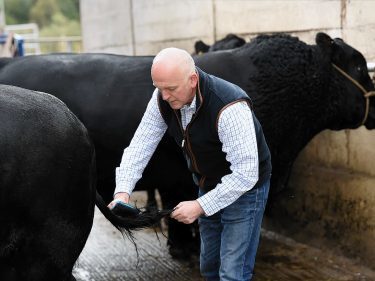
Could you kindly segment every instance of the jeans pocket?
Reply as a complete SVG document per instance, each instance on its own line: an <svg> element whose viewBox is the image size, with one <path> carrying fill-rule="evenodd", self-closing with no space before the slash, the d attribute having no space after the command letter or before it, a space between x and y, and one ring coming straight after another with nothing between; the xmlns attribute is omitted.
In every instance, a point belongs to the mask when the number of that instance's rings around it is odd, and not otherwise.
<svg viewBox="0 0 375 281"><path fill-rule="evenodd" d="M236 223L253 219L254 215L257 211L257 209L261 206L259 203L259 193L260 193L258 189L254 189L249 191L245 193L240 197L233 203L225 208L222 212L222 219L221 217L223 223Z"/></svg>

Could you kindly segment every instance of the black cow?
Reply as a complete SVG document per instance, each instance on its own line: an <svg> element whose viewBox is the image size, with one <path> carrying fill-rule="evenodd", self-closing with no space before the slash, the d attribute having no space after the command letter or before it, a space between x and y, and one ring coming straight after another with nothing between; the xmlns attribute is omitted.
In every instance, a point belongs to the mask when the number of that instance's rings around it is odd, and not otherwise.
<svg viewBox="0 0 375 281"><path fill-rule="evenodd" d="M0 280L75 280L72 276L72 268L84 246L92 226L95 198L95 167L94 148L83 125L60 100L50 95L10 86L0 85L0 214Z"/></svg>
<svg viewBox="0 0 375 281"><path fill-rule="evenodd" d="M293 162L304 146L317 134L326 128L336 130L360 127L365 114L366 100L362 91L332 65L334 63L345 71L367 90L375 89L367 72L365 59L360 53L339 39L332 39L323 32L316 35L317 45L307 45L296 38L285 35L261 36L239 48L227 51L209 53L195 57L196 64L204 70L239 85L252 97L256 114L261 123L272 154L273 173L271 181L271 191L281 190L287 183ZM111 200L115 182L115 167L119 165L124 147L128 145L135 131L153 91L150 70L153 57L134 57L99 54L84 54L82 55L56 55L36 56L0 61L3 66L0 70L0 82L48 92L62 99L86 126L94 141L97 153L98 177L98 189L107 201ZM159 145L145 172L142 180L138 183L137 188L158 187L165 208L172 207L181 200L190 200L196 196L196 191L180 150L171 138L165 136ZM171 220L169 227L169 236L173 243L172 250L180 249L190 251L191 238L188 227ZM375 106L371 98L368 117L364 124L369 129L375 128Z"/></svg>
<svg viewBox="0 0 375 281"><path fill-rule="evenodd" d="M73 281L72 268L85 244L92 226L96 194L95 183L96 172L94 147L86 129L73 113L58 99L51 95L32 91L16 87L0 85L0 236L0 281ZM99 195L97 201L98 206L116 227L128 230L150 225L155 222L150 213L139 217L126 219L113 216Z"/></svg>
<svg viewBox="0 0 375 281"><path fill-rule="evenodd" d="M243 46L246 42L243 38L239 37L234 34L229 34L225 37L217 41L212 45L211 46L206 44L201 40L195 42L194 48L195 50L195 54L202 54L202 53L218 51L223 50L228 50Z"/></svg>

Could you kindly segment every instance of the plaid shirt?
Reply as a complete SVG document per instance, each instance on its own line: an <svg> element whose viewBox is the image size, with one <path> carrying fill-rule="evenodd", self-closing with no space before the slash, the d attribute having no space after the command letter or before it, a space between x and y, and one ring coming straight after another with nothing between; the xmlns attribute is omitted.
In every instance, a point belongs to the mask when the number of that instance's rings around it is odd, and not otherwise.
<svg viewBox="0 0 375 281"><path fill-rule="evenodd" d="M258 180L258 154L257 143L252 114L250 109L246 102L239 102L229 106L223 110L219 118L218 125L218 132L219 138L223 145L222 149L226 154L226 159L230 164L231 173L222 178L222 182L213 189L197 199L206 215L210 216L229 205L239 198L242 194L254 187ZM142 119L129 146L125 149L120 166L116 170L116 188L115 193L124 192L131 194L137 182L141 177L146 166L167 129L167 126L159 110L157 102L158 92L156 88L149 103ZM194 99L190 105L186 105L181 109L182 125L185 130L196 110L196 100Z"/></svg>

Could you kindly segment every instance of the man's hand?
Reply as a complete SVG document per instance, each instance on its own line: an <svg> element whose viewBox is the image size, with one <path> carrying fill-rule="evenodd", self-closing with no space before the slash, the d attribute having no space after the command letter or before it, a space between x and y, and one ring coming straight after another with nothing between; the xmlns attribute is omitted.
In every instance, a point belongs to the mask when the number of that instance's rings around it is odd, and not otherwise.
<svg viewBox="0 0 375 281"><path fill-rule="evenodd" d="M116 193L114 197L114 200L110 203L108 204L108 208L113 208L116 203L116 201L119 201L120 200L124 202L124 203L128 203L129 201L130 195L128 193L124 192L119 192L121 193Z"/></svg>
<svg viewBox="0 0 375 281"><path fill-rule="evenodd" d="M175 207L173 212L171 213L171 217L181 222L186 224L190 224L194 222L200 215L204 214L204 211L197 200L192 200L194 201L187 201L181 202Z"/></svg>

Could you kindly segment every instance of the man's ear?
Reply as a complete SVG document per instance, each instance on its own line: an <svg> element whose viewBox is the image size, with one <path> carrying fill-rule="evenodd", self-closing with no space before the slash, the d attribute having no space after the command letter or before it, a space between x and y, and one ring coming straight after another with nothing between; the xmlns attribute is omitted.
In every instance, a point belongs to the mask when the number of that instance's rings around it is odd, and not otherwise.
<svg viewBox="0 0 375 281"><path fill-rule="evenodd" d="M198 80L198 74L194 72L195 73L191 74L190 79L191 87L193 88L197 86Z"/></svg>

